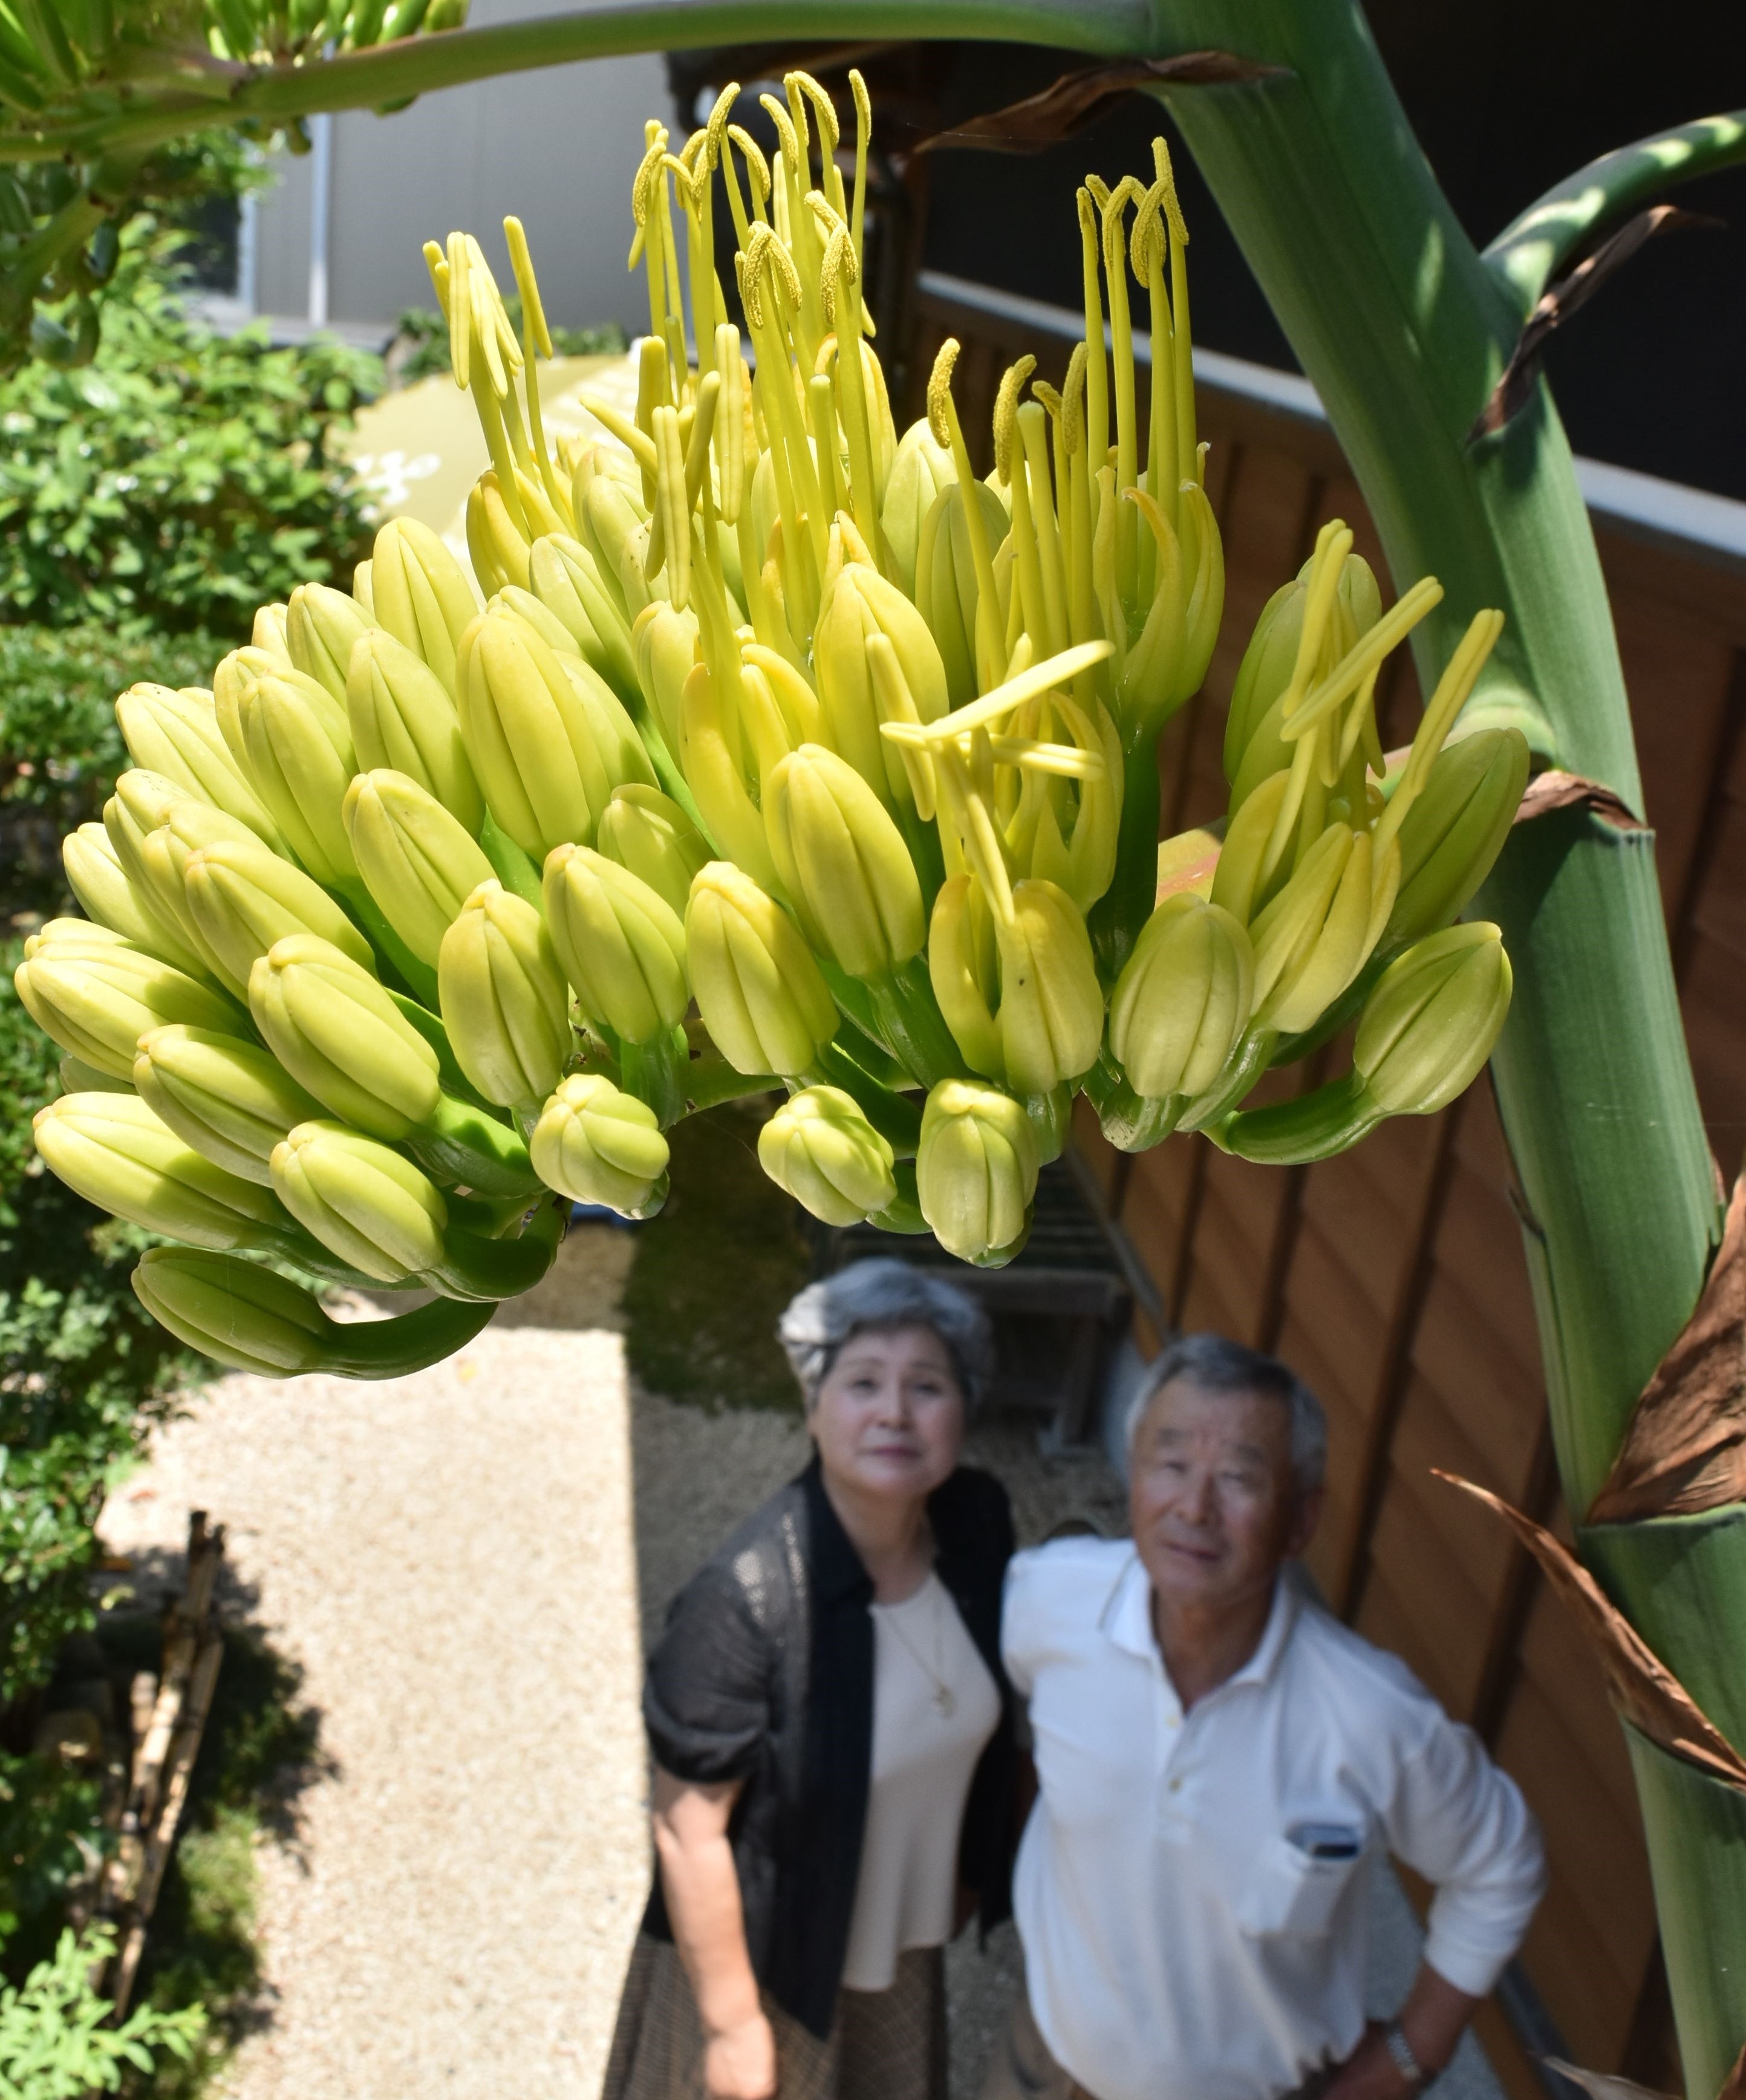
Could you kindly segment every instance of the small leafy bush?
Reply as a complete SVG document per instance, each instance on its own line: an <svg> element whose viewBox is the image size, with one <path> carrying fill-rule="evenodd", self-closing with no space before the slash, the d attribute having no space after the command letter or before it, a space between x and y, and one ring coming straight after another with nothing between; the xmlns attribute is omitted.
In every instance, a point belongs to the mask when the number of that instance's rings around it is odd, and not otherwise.
<svg viewBox="0 0 1746 2100"><path fill-rule="evenodd" d="M233 643L200 632L171 636L119 634L107 625L90 622L61 629L0 625L0 909L55 911L65 893L59 845L65 832L98 816L118 774L129 762L114 717L113 699L132 684L147 680L174 686L210 685L214 666Z"/></svg>
<svg viewBox="0 0 1746 2100"><path fill-rule="evenodd" d="M332 443L357 406L382 387L381 361L328 338L277 351L256 330L225 339L190 321L178 302L174 236L140 226L126 235L92 362L64 371L32 364L0 384L0 619L58 626L96 620L118 628L206 629L243 639L254 607L307 580L347 576L368 536L364 501Z"/></svg>
<svg viewBox="0 0 1746 2100"><path fill-rule="evenodd" d="M166 1413L177 1384L197 1371L200 1362L151 1319L133 1294L128 1277L148 1236L95 1210L42 1169L32 1146L31 1116L58 1092L56 1051L23 1010L11 983L22 944L0 944L0 1708L46 1679L62 1640L95 1622L86 1576L95 1554L95 1524L108 1489L130 1464L153 1422Z"/></svg>
<svg viewBox="0 0 1746 2100"><path fill-rule="evenodd" d="M390 356L399 382L405 386L424 378L451 372L449 324L440 314L428 309L409 308L401 312ZM559 357L623 354L629 346L625 332L617 323L595 327L568 328L549 323L555 354ZM519 336L522 324L522 307L519 297L512 294L505 300L510 319Z"/></svg>
<svg viewBox="0 0 1746 2100"><path fill-rule="evenodd" d="M129 2069L150 2072L158 2049L187 2061L205 2025L205 2015L197 2006L168 2014L144 2005L117 2027L104 2026L112 2006L93 1991L90 1979L94 1965L113 1952L113 1930L99 1925L81 1935L65 1930L52 1957L35 1966L21 1985L0 1987L0 2100L84 2100L91 2092L114 2093Z"/></svg>

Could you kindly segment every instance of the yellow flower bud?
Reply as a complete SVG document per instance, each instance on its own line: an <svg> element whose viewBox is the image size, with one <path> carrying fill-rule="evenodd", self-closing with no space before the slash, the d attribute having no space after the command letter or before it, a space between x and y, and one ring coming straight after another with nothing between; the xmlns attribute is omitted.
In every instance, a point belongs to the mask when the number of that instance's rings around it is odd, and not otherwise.
<svg viewBox="0 0 1746 2100"><path fill-rule="evenodd" d="M670 1149L652 1109L601 1075L580 1073L564 1079L546 1102L532 1134L529 1148L535 1169L548 1185L575 1201L604 1206L628 1215L648 1215L664 1197Z"/></svg>
<svg viewBox="0 0 1746 2100"><path fill-rule="evenodd" d="M269 1162L273 1187L285 1208L319 1242L352 1267L388 1285L403 1284L441 1263L449 1213L443 1197L427 1176L391 1148L332 1120L316 1119L298 1124L274 1149Z"/></svg>
<svg viewBox="0 0 1746 2100"><path fill-rule="evenodd" d="M471 579L435 531L410 518L401 518L389 520L377 533L370 563L370 615L379 626L427 664L449 694L455 692L457 652L462 635L481 607Z"/></svg>
<svg viewBox="0 0 1746 2100"><path fill-rule="evenodd" d="M768 843L777 873L811 946L852 976L865 979L887 973L921 950L926 933L921 887L903 836L877 795L853 765L817 744L807 743L776 764L766 783L764 814Z"/></svg>
<svg viewBox="0 0 1746 2100"><path fill-rule="evenodd" d="M278 1202L260 1186L231 1173L193 1149L162 1122L147 1103L134 1094L106 1092L67 1094L38 1112L33 1122L36 1149L46 1163L69 1187L98 1207L146 1229L199 1246L221 1251L260 1244L263 1228L283 1227L286 1222Z"/></svg>
<svg viewBox="0 0 1746 2100"><path fill-rule="evenodd" d="M176 784L183 794L210 805L245 825L278 852L285 846L276 824L241 773L223 739L217 721L212 694L197 689L172 690L160 685L135 684L115 703L117 723L137 766Z"/></svg>
<svg viewBox="0 0 1746 2100"><path fill-rule="evenodd" d="M599 820L596 840L597 849L645 881L683 919L694 876L713 856L708 844L679 805L658 790L637 783L617 788Z"/></svg>
<svg viewBox="0 0 1746 2100"><path fill-rule="evenodd" d="M1165 899L1143 926L1112 995L1109 1018L1109 1045L1137 1094L1156 1099L1176 1093L1197 1096L1212 1085L1249 1023L1255 969L1251 944L1243 928L1227 911L1185 893Z"/></svg>
<svg viewBox="0 0 1746 2100"><path fill-rule="evenodd" d="M767 1176L826 1224L840 1227L855 1224L888 1207L896 1198L893 1150L850 1094L831 1086L814 1086L795 1094L765 1123L758 1138L758 1158Z"/></svg>
<svg viewBox="0 0 1746 2100"><path fill-rule="evenodd" d="M443 938L437 962L442 1018L457 1060L471 1083L487 1099L509 1108L537 1103L555 1090L572 1047L568 995L550 937L539 913L533 906L490 879L473 891Z"/></svg>
<svg viewBox="0 0 1746 2100"><path fill-rule="evenodd" d="M369 893L394 932L418 960L435 968L443 938L473 890L493 876L491 863L459 821L415 780L400 772L382 769L357 774L347 791L342 810L359 870Z"/></svg>
<svg viewBox="0 0 1746 2100"><path fill-rule="evenodd" d="M1477 922L1448 928L1418 941L1382 973L1366 1002L1354 1043L1354 1062L1371 1100L1386 1114L1425 1114L1436 1112L1456 1098L1478 1074L1491 1053L1507 1015L1513 986L1511 968L1496 925Z"/></svg>
<svg viewBox="0 0 1746 2100"><path fill-rule="evenodd" d="M183 1025L157 1028L141 1037L132 1070L137 1092L170 1130L214 1163L245 1180L270 1186L269 1161L273 1149L292 1127L320 1114L320 1105L291 1079L267 1052L239 1039Z"/></svg>
<svg viewBox="0 0 1746 2100"><path fill-rule="evenodd" d="M693 880L686 920L688 961L699 1009L711 1038L731 1065L742 1073L796 1075L807 1070L838 1028L837 1011L816 963L791 919L736 866L718 861L708 863Z"/></svg>
<svg viewBox="0 0 1746 2100"><path fill-rule="evenodd" d="M545 909L554 950L586 1019L611 1027L625 1043L642 1045L683 1021L689 1003L684 929L681 920L656 890L605 856L585 846L564 845L555 849L545 864L543 885Z"/></svg>
<svg viewBox="0 0 1746 2100"><path fill-rule="evenodd" d="M327 585L311 582L299 586L290 593L286 615L286 642L294 667L318 682L343 707L346 702L347 673L353 647L371 627L362 609L350 594Z"/></svg>
<svg viewBox="0 0 1746 2100"><path fill-rule="evenodd" d="M913 798L900 752L879 734L886 716L869 663L868 638L880 633L891 643L919 722L939 720L948 707L947 668L927 622L900 589L865 562L844 561L828 579L813 635L813 659L829 741L885 801L907 803Z"/></svg>
<svg viewBox="0 0 1746 2100"><path fill-rule="evenodd" d="M473 624L462 642L460 664L460 721L466 751L492 813L511 838L538 862L559 843L592 843L598 818L616 787L634 780L654 786L653 771L629 716L606 686L578 659L560 657L519 620L488 612Z"/></svg>
<svg viewBox="0 0 1746 2100"><path fill-rule="evenodd" d="M1026 1233L1040 1166L1035 1131L1021 1103L997 1088L974 1082L945 1079L931 1089L925 1108L917 1162L917 1191L922 1213L947 1251L979 1265L1000 1266L1018 1250Z"/></svg>
<svg viewBox="0 0 1746 2100"><path fill-rule="evenodd" d="M311 934L280 939L254 966L249 984L250 1012L268 1047L290 1075L334 1114L363 1131L391 1141L403 1138L435 1114L440 1098L437 1055L369 972L329 943Z"/></svg>
<svg viewBox="0 0 1746 2100"><path fill-rule="evenodd" d="M410 779L444 808L467 832L476 837L484 819L484 803L465 747L457 708L440 676L391 633L373 629L353 651L348 673L347 708L359 770L391 770Z"/></svg>

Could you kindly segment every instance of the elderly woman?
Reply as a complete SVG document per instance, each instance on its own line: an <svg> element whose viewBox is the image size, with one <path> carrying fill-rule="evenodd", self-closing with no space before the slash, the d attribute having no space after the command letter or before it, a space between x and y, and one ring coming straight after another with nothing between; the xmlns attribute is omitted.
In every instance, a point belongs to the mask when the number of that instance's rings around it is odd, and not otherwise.
<svg viewBox="0 0 1746 2100"><path fill-rule="evenodd" d="M1007 1914L1014 1748L999 1648L1000 1597L1014 1538L1006 1495L993 1478L958 1464L966 1416L988 1377L992 1343L980 1308L951 1285L894 1259L866 1260L801 1292L784 1315L780 1332L804 1393L814 1455L807 1470L750 1517L680 1593L649 1665L643 1710L655 1765L652 1814L659 1873L621 2001L603 2095L615 2100L944 2100L946 2063L942 1948L974 1906L987 1926Z"/></svg>

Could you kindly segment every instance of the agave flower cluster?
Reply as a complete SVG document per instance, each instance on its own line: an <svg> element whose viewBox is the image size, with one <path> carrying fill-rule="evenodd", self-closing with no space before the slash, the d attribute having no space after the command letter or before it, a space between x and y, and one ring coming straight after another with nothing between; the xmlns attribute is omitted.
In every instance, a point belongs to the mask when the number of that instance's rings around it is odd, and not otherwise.
<svg viewBox="0 0 1746 2100"><path fill-rule="evenodd" d="M1263 611L1235 681L1225 745L1231 806L1217 826L1158 844L1158 734L1200 686L1222 614L1222 556L1195 428L1185 230L1161 141L1151 175L1079 192L1087 329L1059 390L1014 365L993 408L993 473L975 474L953 394L953 342L934 366L923 419L898 432L861 293L869 103L856 75L852 155L825 91L800 73L766 102L781 143L772 162L727 117L735 89L679 152L653 124L632 196L650 306L634 416L584 396L601 435L549 442L534 368L551 346L522 227L506 224L523 318L518 335L477 242L460 233L426 254L492 457L466 507L471 571L427 529L389 523L347 593L311 584L262 613L206 692L136 686L117 706L135 767L64 855L86 919L54 921L28 943L20 995L68 1057L36 1140L46 1163L94 1201L176 1242L143 1258L135 1287L164 1324L228 1362L385 1375L446 1352L545 1270L569 1198L648 1216L662 1202L673 1122L736 1093L783 1090L758 1145L765 1171L821 1220L926 1231L966 1260L997 1265L1023 1244L1036 1185L1083 1089L1114 1143L1136 1149L1187 1129L1256 1159L1306 1160L1353 1143L1384 1115L1432 1111L1470 1082L1502 1026L1510 974L1495 927L1455 923L1499 851L1526 779L1527 748L1513 730L1448 739L1501 623L1481 611L1439 681L1409 752L1381 751L1374 699L1383 663L1441 593L1427 580L1389 608L1339 524ZM435 1290L433 1306L368 1328L335 1326L303 1283L337 1279ZM1293 1101L1245 1108L1258 1083L1356 1021L1349 1070ZM741 336L713 266L717 196L732 214ZM1134 287L1151 352L1149 412L1137 414Z"/></svg>

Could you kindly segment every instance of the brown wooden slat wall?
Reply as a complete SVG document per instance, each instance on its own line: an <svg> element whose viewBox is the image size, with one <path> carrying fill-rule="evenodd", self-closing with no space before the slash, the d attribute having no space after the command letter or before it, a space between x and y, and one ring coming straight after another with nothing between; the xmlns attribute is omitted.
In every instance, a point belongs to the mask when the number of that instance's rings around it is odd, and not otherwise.
<svg viewBox="0 0 1746 2100"><path fill-rule="evenodd" d="M1466 1474L1547 1520L1563 1524L1549 1447L1537 1341L1501 1132L1483 1083L1441 1118L1388 1123L1353 1153L1308 1170L1262 1170L1182 1138L1131 1160L1105 1146L1081 1101L1078 1145L1180 1328L1215 1328L1285 1355L1327 1402L1332 1431L1330 1495L1312 1564L1329 1599L1368 1636L1401 1653L1452 1711L1471 1722L1523 1785L1546 1829L1553 1878L1523 1958L1532 1984L1579 2062L1668 2089L1677 2082L1647 1870L1625 1752L1599 1679L1568 1621L1498 1526L1430 1477L1433 1466ZM1719 558L1631 536L1600 521L1598 536L1620 635L1694 1063L1714 1150L1731 1176L1746 1136L1746 573ZM1226 801L1220 756L1226 699L1253 620L1271 592L1298 568L1325 518L1343 516L1389 588L1362 499L1327 428L1240 395L1202 390L1199 408L1227 560L1227 624L1201 701L1172 726L1162 757L1169 829L1216 817ZM923 374L947 333L966 344L955 386L966 432L986 434L994 390L1005 364L1027 351L1059 382L1068 346L1059 338L922 293L911 371ZM1508 2023L1488 2007L1481 2034L1511 2093L1538 2093L1538 2080ZM1385 743L1407 740L1419 704L1410 664L1386 696Z"/></svg>

